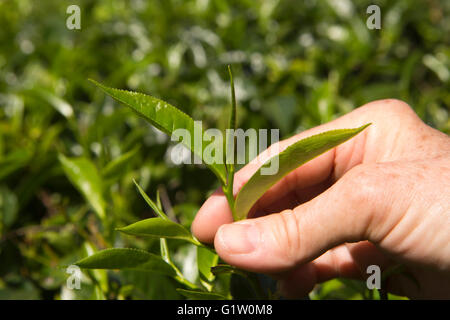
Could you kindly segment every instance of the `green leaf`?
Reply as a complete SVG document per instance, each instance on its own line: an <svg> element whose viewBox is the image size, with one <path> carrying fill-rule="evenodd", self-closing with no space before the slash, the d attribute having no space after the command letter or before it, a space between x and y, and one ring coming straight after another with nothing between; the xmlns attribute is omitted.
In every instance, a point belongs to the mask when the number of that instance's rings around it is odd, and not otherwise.
<svg viewBox="0 0 450 320"><path fill-rule="evenodd" d="M168 220L170 220L167 216L162 210L162 207L160 203L159 193L158 191L157 200L159 204L155 204L148 196L145 192L133 178L133 181L137 188L139 192L144 199L147 203L161 219Z"/></svg>
<svg viewBox="0 0 450 320"><path fill-rule="evenodd" d="M236 101L234 83L231 68L230 64L229 66L228 64L228 69L230 78L231 96L232 107L231 109L229 125L229 129L236 129L237 122L236 117Z"/></svg>
<svg viewBox="0 0 450 320"><path fill-rule="evenodd" d="M0 160L0 179L2 179L10 174L15 171L20 169L28 164L28 163L32 157L32 153L25 148L21 148L13 151L1 159Z"/></svg>
<svg viewBox="0 0 450 320"><path fill-rule="evenodd" d="M61 98L57 96L51 92L41 89L40 89L35 92L39 95L39 96L45 100L66 118L70 118L73 117L74 113L72 106L66 101Z"/></svg>
<svg viewBox="0 0 450 320"><path fill-rule="evenodd" d="M183 226L172 221L161 218L151 218L149 219L142 220L128 226L116 229L122 232L130 235L141 236L145 236L161 238L178 239L188 241L196 245L200 245L199 240L194 239L189 231Z"/></svg>
<svg viewBox="0 0 450 320"><path fill-rule="evenodd" d="M114 180L119 176L123 174L124 170L132 157L136 154L139 149L139 147L137 147L121 155L107 164L102 171L102 175L104 179L109 180Z"/></svg>
<svg viewBox="0 0 450 320"><path fill-rule="evenodd" d="M101 178L94 164L89 159L81 157L79 158L68 158L61 154L59 156L59 160L67 177L75 187L79 190L94 209L98 216L102 219L105 217L105 201L103 197L103 187Z"/></svg>
<svg viewBox="0 0 450 320"><path fill-rule="evenodd" d="M215 275L224 274L236 274L241 276L245 278L247 278L247 274L242 270L236 268L236 267L229 265L221 264L211 268L211 272Z"/></svg>
<svg viewBox="0 0 450 320"><path fill-rule="evenodd" d="M209 292L190 290L188 290L180 288L176 289L180 294L189 299L196 300L227 300L229 299L225 296L221 294Z"/></svg>
<svg viewBox="0 0 450 320"><path fill-rule="evenodd" d="M309 137L296 142L285 149L284 151L268 160L247 182L242 188L236 197L235 206L235 213L234 220L240 220L245 219L249 211L254 204L268 189L294 169L353 137L371 124L369 124L353 129L344 129L332 130ZM272 175L261 175L261 169L270 165L272 161L278 161L278 171Z"/></svg>
<svg viewBox="0 0 450 320"><path fill-rule="evenodd" d="M160 257L143 250L127 248L113 248L100 251L75 263L75 264L81 268L92 269L127 269L143 271L153 272L170 276L175 276L176 274L172 267L168 264Z"/></svg>
<svg viewBox="0 0 450 320"><path fill-rule="evenodd" d="M236 101L234 83L231 68L231 66L228 66L229 75L230 77L231 97L231 101L232 105L230 114L229 127L230 130L226 138L226 147L225 160L227 172L227 179L226 183L222 188L227 199L229 205L232 211L233 216L235 216L234 210L235 206L235 202L233 193L234 179L235 168L234 163L236 159L236 155L237 151L235 146L235 137L231 130L236 130ZM231 152L231 162L229 163L229 155Z"/></svg>
<svg viewBox="0 0 450 320"><path fill-rule="evenodd" d="M212 273L215 275L224 274L228 274L240 276L248 282L257 298L263 298L268 299L262 288L259 280L256 275L257 274L242 270L230 265L222 264L211 268ZM235 277L236 281L242 283L237 287L239 288L243 283ZM243 290L238 290L241 291Z"/></svg>
<svg viewBox="0 0 450 320"><path fill-rule="evenodd" d="M109 291L109 286L107 270L97 269L88 269L86 273L93 282L95 286L92 298L98 300L106 300L105 293ZM90 241L85 241L82 246L82 253L85 258L92 255L93 255L99 252L94 245Z"/></svg>
<svg viewBox="0 0 450 320"><path fill-rule="evenodd" d="M14 223L17 218L18 214L18 200L17 195L5 186L0 186L0 234L1 234L3 226L10 227Z"/></svg>
<svg viewBox="0 0 450 320"><path fill-rule="evenodd" d="M160 238L160 252L162 259L168 263L173 267L174 265L170 257L170 252L168 247L167 240L164 238ZM163 213L162 203L161 202L159 189L157 190L156 201L156 207L160 212L161 213L160 218L167 219L169 218L164 214ZM151 202L153 206L154 204L143 191L140 187L134 179L134 183L137 185L138 189L142 190L142 193L147 197L150 202Z"/></svg>
<svg viewBox="0 0 450 320"><path fill-rule="evenodd" d="M156 195L156 205L158 209L162 211L163 209L161 200L160 195L160 190L158 187Z"/></svg>
<svg viewBox="0 0 450 320"><path fill-rule="evenodd" d="M47 103L51 106L67 119L73 118L74 112L72 106L65 100L56 95L55 93L49 90L44 87L38 85L30 89L26 89L19 91L24 95L28 96L42 100Z"/></svg>
<svg viewBox="0 0 450 320"><path fill-rule="evenodd" d="M207 248L203 247L197 247L197 261L199 273L200 273L200 277L207 281L212 282L216 276L211 272L211 268L216 266L218 262L219 258L219 256Z"/></svg>
<svg viewBox="0 0 450 320"><path fill-rule="evenodd" d="M191 138L189 142L183 139L182 143L201 159L203 159L203 152L209 143L204 143L204 141L213 141L213 137L208 137L202 130L201 126L190 117L177 108L161 100L151 96L140 93L112 88L105 86L93 80L89 80L99 87L106 93L115 99L123 103L132 109L137 114L168 135L172 135L176 129L183 129L188 131ZM226 181L226 170L224 164L211 163L206 165L217 175L224 185ZM194 143L194 137L203 132L203 144Z"/></svg>

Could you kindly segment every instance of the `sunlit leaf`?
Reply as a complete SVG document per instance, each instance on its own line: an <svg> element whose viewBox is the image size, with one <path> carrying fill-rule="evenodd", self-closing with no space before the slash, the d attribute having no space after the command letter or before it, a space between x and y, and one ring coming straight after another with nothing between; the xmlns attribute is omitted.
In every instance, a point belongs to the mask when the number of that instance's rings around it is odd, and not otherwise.
<svg viewBox="0 0 450 320"><path fill-rule="evenodd" d="M94 288L91 299L102 300L106 300L105 294L108 290L109 286L107 270L103 269L87 269L85 271L92 280L93 278L95 287ZM98 252L97 248L89 241L85 241L82 246L82 253L85 258L92 256Z"/></svg>
<svg viewBox="0 0 450 320"><path fill-rule="evenodd" d="M193 121L193 119L177 108L161 100L145 94L112 88L105 86L91 79L91 81L112 97L128 106L137 114L168 135L173 135L176 129L188 130L191 138L189 142L182 139L182 143L201 159L203 158L203 150L207 147L208 143L195 143L195 137L202 133L201 125ZM207 165L219 178L224 184L226 180L226 170L224 164L214 163ZM213 141L212 137L207 138L203 132L203 141Z"/></svg>
<svg viewBox="0 0 450 320"><path fill-rule="evenodd" d="M72 107L68 102L57 96L51 92L43 90L37 90L38 94L66 118L70 118L73 117L74 112Z"/></svg>
<svg viewBox="0 0 450 320"><path fill-rule="evenodd" d="M164 261L161 257L142 250L127 248L112 248L100 251L75 263L75 264L81 268L92 269L128 269L153 272L170 276L176 276L175 272L171 266Z"/></svg>
<svg viewBox="0 0 450 320"><path fill-rule="evenodd" d="M344 142L351 138L363 130L370 124L365 125L354 129L344 129L332 130L309 137L296 142L285 149L284 151L268 160L247 182L242 188L236 197L235 206L235 220L245 219L249 211L254 204L268 189L294 169L318 156ZM271 164L272 161L278 161L278 170L275 174L269 175L265 175L261 174L261 169Z"/></svg>
<svg viewBox="0 0 450 320"><path fill-rule="evenodd" d="M197 240L193 238L189 230L188 231L185 227L170 220L159 218L152 218L148 219L142 220L128 226L116 229L126 234L138 236L145 236L161 238L165 238L185 240L197 245L200 243Z"/></svg>
<svg viewBox="0 0 450 320"><path fill-rule="evenodd" d="M217 265L219 258L217 254L206 248L202 247L197 247L197 259L198 269L201 277L205 280L210 282L214 280L215 276L211 271L211 268Z"/></svg>
<svg viewBox="0 0 450 320"><path fill-rule="evenodd" d="M61 154L59 156L59 160L67 177L71 182L83 195L101 219L105 218L105 201L103 197L103 187L101 178L94 164L89 159L81 157L79 158L68 158Z"/></svg>

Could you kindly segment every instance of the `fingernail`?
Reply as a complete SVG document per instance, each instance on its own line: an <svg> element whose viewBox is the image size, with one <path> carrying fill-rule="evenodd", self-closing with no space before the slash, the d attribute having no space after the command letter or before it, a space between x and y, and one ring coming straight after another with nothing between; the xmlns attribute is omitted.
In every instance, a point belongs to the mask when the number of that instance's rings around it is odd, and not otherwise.
<svg viewBox="0 0 450 320"><path fill-rule="evenodd" d="M255 250L259 239L259 234L258 229L254 226L250 224L231 224L227 225L224 225L220 228L218 233L219 239L225 248L229 253L236 254L244 254L249 253Z"/></svg>

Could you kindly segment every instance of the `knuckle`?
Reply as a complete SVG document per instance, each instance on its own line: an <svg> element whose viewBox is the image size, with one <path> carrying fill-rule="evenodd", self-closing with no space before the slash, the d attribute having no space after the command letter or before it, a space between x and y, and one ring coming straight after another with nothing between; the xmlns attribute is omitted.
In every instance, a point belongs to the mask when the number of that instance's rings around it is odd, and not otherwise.
<svg viewBox="0 0 450 320"><path fill-rule="evenodd" d="M416 116L415 113L409 104L401 100L395 99L381 99L383 100L378 100L368 103L362 107L366 109L375 114L381 115L382 117L386 117L386 115L403 117L407 115L412 116Z"/></svg>
<svg viewBox="0 0 450 320"><path fill-rule="evenodd" d="M292 210L288 209L281 212L281 213L274 215L274 220L270 222L268 226L270 228L273 237L275 252L286 268L289 268L296 264L297 258L299 254L300 242L300 235L298 223L296 215Z"/></svg>

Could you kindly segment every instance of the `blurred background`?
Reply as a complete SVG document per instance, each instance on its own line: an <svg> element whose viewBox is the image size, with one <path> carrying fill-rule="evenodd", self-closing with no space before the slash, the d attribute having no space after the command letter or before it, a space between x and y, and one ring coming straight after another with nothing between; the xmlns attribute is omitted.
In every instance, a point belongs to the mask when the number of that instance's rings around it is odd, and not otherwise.
<svg viewBox="0 0 450 320"><path fill-rule="evenodd" d="M97 250L109 247L136 247L158 252L160 242L121 236L113 228L154 216L133 185L134 177L152 198L158 189L167 213L188 227L200 205L218 185L212 173L199 166L173 166L166 155L171 145L166 137L94 87L87 79L93 78L109 86L149 93L172 103L209 127L225 128L230 103L227 64L233 65L238 102L238 126L242 128L279 128L281 138L328 121L374 99L397 98L408 102L426 123L448 134L450 130L449 112L450 100L450 1L438 0L303 1L251 0L80 0L60 1L0 0L0 299L87 299L99 297L93 279L101 279L106 298L158 299L181 298L172 279L145 273L96 271L95 276L85 275L81 290L69 290L66 286L67 273L63 267ZM64 172L58 159L58 153L70 157L82 157L95 169L90 177L97 186L99 204L107 215L102 221ZM319 286L310 294L310 298L365 299L364 284L347 280L333 280ZM196 281L195 251L191 246L171 240L175 261L191 281ZM381 9L381 30L370 30L366 27L367 7L376 3ZM81 30L68 30L66 8L74 3L81 8Z"/></svg>

